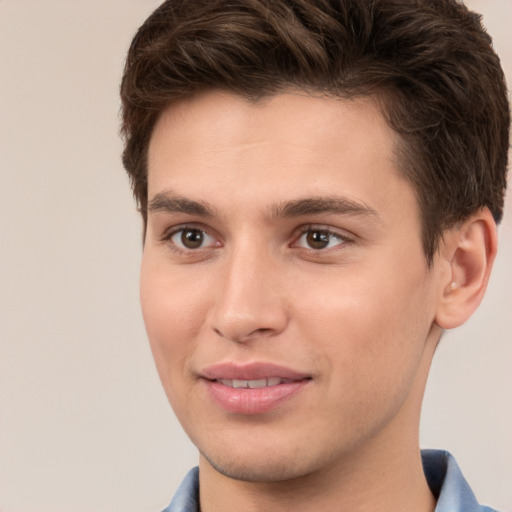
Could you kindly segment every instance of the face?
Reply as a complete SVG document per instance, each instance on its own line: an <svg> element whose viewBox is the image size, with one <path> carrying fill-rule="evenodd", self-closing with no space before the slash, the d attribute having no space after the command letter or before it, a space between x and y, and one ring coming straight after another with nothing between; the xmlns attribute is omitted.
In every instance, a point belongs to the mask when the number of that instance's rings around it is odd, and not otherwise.
<svg viewBox="0 0 512 512"><path fill-rule="evenodd" d="M171 106L158 121L149 148L148 224L141 273L141 296L144 319L160 378L176 415L201 454L203 464L233 478L262 481L283 480L343 466L365 454L396 448L417 428L421 398L429 364L439 333L434 324L439 283L436 264L429 270L422 250L417 202L411 186L400 177L394 157L395 137L371 99L339 100L289 92L254 103L226 93L212 92Z"/></svg>

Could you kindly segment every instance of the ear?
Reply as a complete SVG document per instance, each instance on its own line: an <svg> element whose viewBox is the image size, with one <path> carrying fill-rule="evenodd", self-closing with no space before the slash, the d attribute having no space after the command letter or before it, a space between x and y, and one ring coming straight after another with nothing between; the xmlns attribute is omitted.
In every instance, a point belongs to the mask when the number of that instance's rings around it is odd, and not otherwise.
<svg viewBox="0 0 512 512"><path fill-rule="evenodd" d="M486 290L497 249L497 235L496 224L488 208L484 208L470 217L464 222L445 231L443 238L439 255L448 271L444 273L440 285L436 322L442 329L449 329L459 326L469 319L481 302Z"/></svg>

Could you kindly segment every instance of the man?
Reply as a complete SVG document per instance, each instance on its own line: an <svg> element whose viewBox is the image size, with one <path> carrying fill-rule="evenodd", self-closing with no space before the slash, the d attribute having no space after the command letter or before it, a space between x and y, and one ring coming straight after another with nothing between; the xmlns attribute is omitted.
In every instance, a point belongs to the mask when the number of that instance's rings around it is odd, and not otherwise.
<svg viewBox="0 0 512 512"><path fill-rule="evenodd" d="M141 274L141 298L144 319L160 378L176 415L199 451L199 469L190 471L167 511L405 511L472 512L490 510L478 504L452 457L447 452L420 452L418 437L421 402L431 361L443 331L464 323L478 307L486 288L497 247L496 224L501 219L506 178L509 116L503 73L478 17L453 0L222 0L211 2L176 0L163 3L139 30L129 51L121 90L123 105L124 160L144 222L144 249Z"/></svg>

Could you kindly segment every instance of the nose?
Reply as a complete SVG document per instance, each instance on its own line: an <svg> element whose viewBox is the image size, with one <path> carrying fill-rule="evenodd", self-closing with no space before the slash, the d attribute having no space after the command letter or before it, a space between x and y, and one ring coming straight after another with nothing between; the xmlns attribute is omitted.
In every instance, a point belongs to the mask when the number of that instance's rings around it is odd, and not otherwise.
<svg viewBox="0 0 512 512"><path fill-rule="evenodd" d="M211 311L211 325L215 333L221 337L234 342L241 343L256 339L274 337L285 329L288 322L288 315L287 306L281 283L283 277L278 264L272 260L271 256L263 251L248 247L246 250L240 249L235 251L223 261L222 283L219 287L218 293Z"/></svg>

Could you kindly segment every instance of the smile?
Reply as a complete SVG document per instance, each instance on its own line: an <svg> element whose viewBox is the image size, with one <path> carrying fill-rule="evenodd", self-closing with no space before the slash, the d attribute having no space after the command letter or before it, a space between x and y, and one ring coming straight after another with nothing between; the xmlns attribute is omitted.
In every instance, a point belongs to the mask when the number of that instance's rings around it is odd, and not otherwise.
<svg viewBox="0 0 512 512"><path fill-rule="evenodd" d="M283 383L290 383L294 380L286 379L282 379L278 377L269 377L271 378L266 378L250 380L230 379L220 379L216 381L226 386L233 388L244 388L257 389L276 386Z"/></svg>
<svg viewBox="0 0 512 512"><path fill-rule="evenodd" d="M211 403L225 412L244 415L257 415L264 414L283 407L296 396L305 392L311 385L313 380L311 375L286 367L266 362L257 362L246 364L237 364L233 362L225 362L205 368L199 373L200 379L205 387L206 395Z"/></svg>

